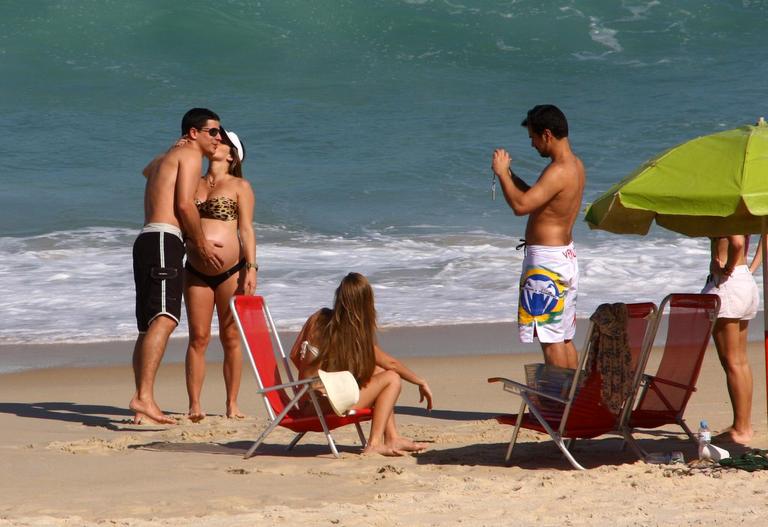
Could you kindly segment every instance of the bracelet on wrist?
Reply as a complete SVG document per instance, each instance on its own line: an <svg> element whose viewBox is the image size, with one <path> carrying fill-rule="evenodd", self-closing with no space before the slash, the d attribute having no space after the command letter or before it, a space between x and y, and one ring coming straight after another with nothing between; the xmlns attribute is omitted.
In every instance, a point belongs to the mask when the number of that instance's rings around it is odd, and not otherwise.
<svg viewBox="0 0 768 527"><path fill-rule="evenodd" d="M258 272L259 268L259 267L258 263L254 263L246 262L245 267L247 271L251 269L253 269Z"/></svg>

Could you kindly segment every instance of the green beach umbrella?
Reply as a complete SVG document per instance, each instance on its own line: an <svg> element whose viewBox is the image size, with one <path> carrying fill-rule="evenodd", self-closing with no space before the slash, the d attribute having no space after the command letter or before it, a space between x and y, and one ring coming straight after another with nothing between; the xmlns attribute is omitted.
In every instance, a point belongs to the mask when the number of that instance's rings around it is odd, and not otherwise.
<svg viewBox="0 0 768 527"><path fill-rule="evenodd" d="M585 219L591 229L600 229L619 234L646 234L654 220L660 226L685 235L714 237L732 234L768 233L768 125L761 117L759 123L696 138L676 146L649 160L594 201L587 209ZM768 259L763 247L763 271L766 378L766 387L768 391L768 301Z"/></svg>
<svg viewBox="0 0 768 527"><path fill-rule="evenodd" d="M731 234L762 233L762 218L768 215L768 126L762 118L755 126L746 126L697 138L674 147L649 160L593 202L587 210L585 219L591 228L622 234L647 234L653 221L664 228L690 236L719 236Z"/></svg>

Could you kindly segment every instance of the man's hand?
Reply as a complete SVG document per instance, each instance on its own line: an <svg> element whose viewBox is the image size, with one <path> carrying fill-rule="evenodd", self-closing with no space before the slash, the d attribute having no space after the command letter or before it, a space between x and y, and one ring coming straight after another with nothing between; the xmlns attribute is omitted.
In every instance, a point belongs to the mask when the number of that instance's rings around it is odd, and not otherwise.
<svg viewBox="0 0 768 527"><path fill-rule="evenodd" d="M511 158L506 150L499 148L494 151L491 168L496 175L501 178L501 177L509 175L510 171Z"/></svg>
<svg viewBox="0 0 768 527"><path fill-rule="evenodd" d="M209 240L205 240L203 245L195 246L194 248L198 253L203 261L207 263L211 267L219 271L223 265L223 258L217 252L217 248L221 248L224 246L219 243L214 243Z"/></svg>

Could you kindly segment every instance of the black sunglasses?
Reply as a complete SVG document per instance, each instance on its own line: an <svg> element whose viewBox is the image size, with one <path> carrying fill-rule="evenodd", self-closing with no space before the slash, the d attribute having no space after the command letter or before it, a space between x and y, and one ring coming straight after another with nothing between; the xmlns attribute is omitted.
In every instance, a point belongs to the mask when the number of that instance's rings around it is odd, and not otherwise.
<svg viewBox="0 0 768 527"><path fill-rule="evenodd" d="M220 135L222 129L214 127L212 128L200 128L199 131L202 132L207 132L211 137L215 137Z"/></svg>

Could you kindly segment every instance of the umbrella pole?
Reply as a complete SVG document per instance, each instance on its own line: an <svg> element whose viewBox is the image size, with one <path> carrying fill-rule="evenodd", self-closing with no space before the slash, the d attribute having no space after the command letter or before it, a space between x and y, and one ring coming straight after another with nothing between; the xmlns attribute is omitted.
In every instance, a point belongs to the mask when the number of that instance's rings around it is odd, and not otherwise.
<svg viewBox="0 0 768 527"><path fill-rule="evenodd" d="M760 249L762 253L762 268L763 286L764 336L765 379L766 385L766 412L768 417L768 239L766 239L768 231L768 220L765 216L761 216L761 238Z"/></svg>

